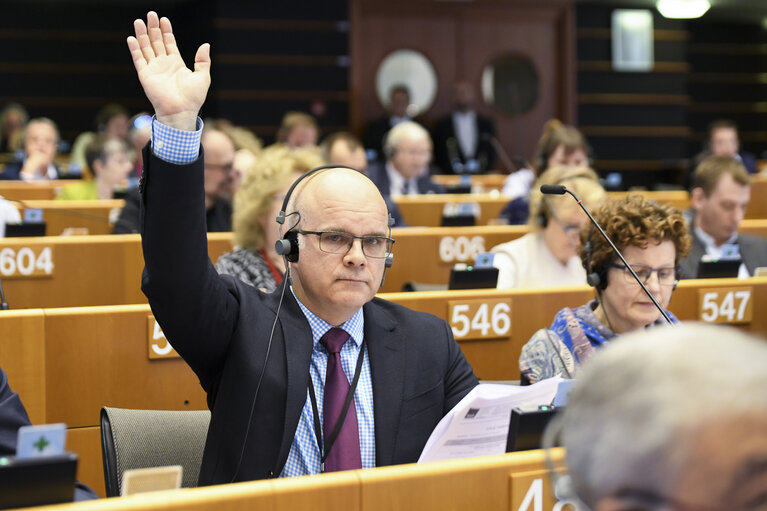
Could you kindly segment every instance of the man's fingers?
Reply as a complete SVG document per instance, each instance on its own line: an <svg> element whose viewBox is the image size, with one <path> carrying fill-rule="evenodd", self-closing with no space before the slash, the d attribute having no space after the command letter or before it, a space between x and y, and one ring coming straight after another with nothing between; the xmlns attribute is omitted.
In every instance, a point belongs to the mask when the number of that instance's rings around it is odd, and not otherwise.
<svg viewBox="0 0 767 511"><path fill-rule="evenodd" d="M156 13L152 11L150 11L147 16L148 38L156 56L162 56L166 55L165 45L164 45L162 33L160 29L160 24L159 19Z"/></svg>
<svg viewBox="0 0 767 511"><path fill-rule="evenodd" d="M144 58L147 63L155 57L155 53L150 44L146 26L142 20L138 19L134 21L135 37L137 41Z"/></svg>
<svg viewBox="0 0 767 511"><path fill-rule="evenodd" d="M134 36L129 36L127 39L127 43L133 60L134 66L139 73L147 64L146 60L140 48L139 44L137 40Z"/></svg>
<svg viewBox="0 0 767 511"><path fill-rule="evenodd" d="M203 43L198 49L196 53L195 58L194 68L195 72L200 72L209 73L211 61L210 60L210 43Z"/></svg>
<svg viewBox="0 0 767 511"><path fill-rule="evenodd" d="M168 55L176 54L181 55L177 47L174 35L173 35L171 23L169 19L163 16L160 20L160 29L162 34L162 38L165 46L165 49Z"/></svg>

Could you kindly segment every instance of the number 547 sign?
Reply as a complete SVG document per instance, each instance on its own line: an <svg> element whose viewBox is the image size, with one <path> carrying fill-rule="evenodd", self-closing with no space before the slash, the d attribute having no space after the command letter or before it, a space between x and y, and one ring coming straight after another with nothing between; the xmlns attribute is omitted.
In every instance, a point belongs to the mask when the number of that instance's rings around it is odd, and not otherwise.
<svg viewBox="0 0 767 511"><path fill-rule="evenodd" d="M702 289L699 292L699 319L705 322L716 323L742 324L752 322L753 315L752 287L730 287Z"/></svg>

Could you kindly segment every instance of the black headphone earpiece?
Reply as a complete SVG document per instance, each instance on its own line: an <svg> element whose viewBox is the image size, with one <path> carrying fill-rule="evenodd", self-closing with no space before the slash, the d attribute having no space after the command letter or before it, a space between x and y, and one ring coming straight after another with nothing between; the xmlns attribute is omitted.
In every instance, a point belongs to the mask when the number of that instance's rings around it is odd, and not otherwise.
<svg viewBox="0 0 767 511"><path fill-rule="evenodd" d="M289 230L282 239L278 240L275 245L275 250L277 254L283 256L290 263L297 262L299 257L298 234L295 230Z"/></svg>
<svg viewBox="0 0 767 511"><path fill-rule="evenodd" d="M599 266L593 266L591 261L592 257L592 237L594 229L592 224L590 228L587 240L584 246L584 250L586 259L586 263L587 275L586 280L589 285L597 289L597 291L602 291L606 289L608 282L607 269Z"/></svg>

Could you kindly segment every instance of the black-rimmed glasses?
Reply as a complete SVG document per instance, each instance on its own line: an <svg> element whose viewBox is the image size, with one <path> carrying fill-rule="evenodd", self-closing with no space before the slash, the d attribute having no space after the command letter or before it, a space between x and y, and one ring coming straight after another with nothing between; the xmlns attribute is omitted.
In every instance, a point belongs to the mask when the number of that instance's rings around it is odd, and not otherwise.
<svg viewBox="0 0 767 511"><path fill-rule="evenodd" d="M363 254L368 257L375 258L385 258L390 254L394 240L385 236L356 236L344 232L332 231L313 231L297 230L298 233L305 235L317 235L319 238L319 247L321 251L334 254L346 254L351 248L356 239L360 240Z"/></svg>

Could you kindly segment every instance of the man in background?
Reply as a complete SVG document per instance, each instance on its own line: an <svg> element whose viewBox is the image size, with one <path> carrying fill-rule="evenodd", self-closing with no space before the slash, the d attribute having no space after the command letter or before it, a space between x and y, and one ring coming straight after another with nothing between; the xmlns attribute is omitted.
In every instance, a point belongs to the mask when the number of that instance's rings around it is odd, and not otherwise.
<svg viewBox="0 0 767 511"><path fill-rule="evenodd" d="M359 140L353 134L346 132L336 132L325 138L320 146L322 155L327 164L334 164L348 166L366 174L368 164L364 148ZM388 195L384 195L384 199L388 210L394 221L393 227L403 227L407 226L395 202Z"/></svg>
<svg viewBox="0 0 767 511"><path fill-rule="evenodd" d="M371 160L380 161L384 159L384 144L386 136L390 129L402 122L413 120L408 113L408 108L411 103L410 90L405 84L396 84L391 87L389 91L389 104L386 106L387 112L384 116L376 118L369 123L367 127L363 138L364 146L371 154Z"/></svg>
<svg viewBox="0 0 767 511"><path fill-rule="evenodd" d="M756 267L767 266L767 241L761 237L738 233L738 229L750 199L750 177L741 163L730 157L712 156L701 162L696 170L691 195L693 216L690 220L690 227L693 238L692 248L687 258L680 262L683 278L697 278L701 259L705 255L718 259L725 255L734 251L739 254L742 261L737 277L746 278L753 275Z"/></svg>
<svg viewBox="0 0 767 511"><path fill-rule="evenodd" d="M495 129L492 119L481 115L474 109L475 99L475 92L471 83L467 81L460 81L454 85L454 100L453 109L450 114L438 120L433 131L435 160L436 165L444 172L457 174L468 173L483 173L494 168L495 156L491 141L495 134Z"/></svg>
<svg viewBox="0 0 767 511"><path fill-rule="evenodd" d="M432 158L432 141L427 131L418 123L411 121L405 121L392 128L387 135L384 147L386 162L382 163L376 162L368 167L367 174L376 185L383 196L392 196L435 193L445 193L445 188L431 181L429 164Z"/></svg>
<svg viewBox="0 0 767 511"><path fill-rule="evenodd" d="M40 117L29 121L23 133L23 140L24 156L23 160L7 164L4 170L0 175L0 179L32 181L57 179L61 173L54 161L57 151L57 146L59 139L59 132L57 126L51 119Z"/></svg>

